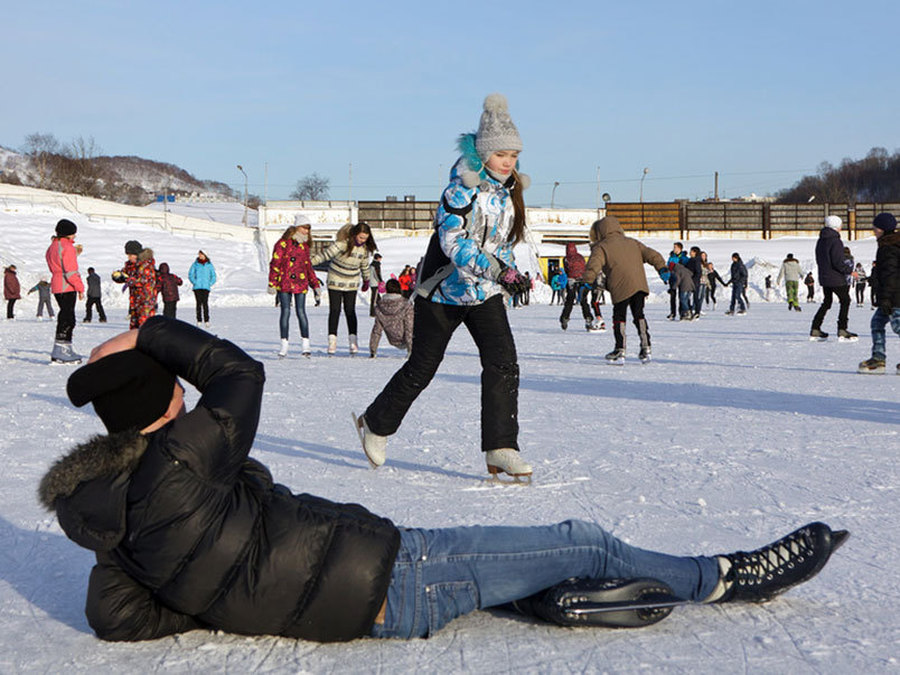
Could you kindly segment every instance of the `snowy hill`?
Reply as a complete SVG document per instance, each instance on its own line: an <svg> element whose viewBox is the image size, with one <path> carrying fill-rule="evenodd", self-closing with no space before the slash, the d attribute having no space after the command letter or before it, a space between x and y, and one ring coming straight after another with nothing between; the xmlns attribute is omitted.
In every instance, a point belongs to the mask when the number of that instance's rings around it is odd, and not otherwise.
<svg viewBox="0 0 900 675"><path fill-rule="evenodd" d="M459 619L428 640L321 645L280 638L239 636L203 631L138 644L104 643L94 637L84 617L85 590L94 557L67 539L55 519L38 505L34 490L51 461L102 428L89 410L72 408L64 392L70 369L47 364L54 324L34 321L34 295L18 304L16 321L0 321L0 458L3 462L0 511L0 672L382 672L569 673L573 672L810 673L888 673L900 670L900 596L894 584L900 541L897 520L900 442L900 376L857 376L855 364L869 355L869 307L851 307L850 328L860 333L859 343L808 342L812 303L798 313L762 299L763 281L790 251L809 269L815 240L701 241L726 279L730 253L737 249L751 266L750 314L727 318L721 289L718 306L697 322L668 322L666 289L653 277L647 313L655 361L638 364L634 328L628 324L629 358L621 368L603 362L613 336L558 328L559 307L545 305L543 288L529 307L509 311L521 368L519 414L521 451L536 466L533 486L505 488L489 486L479 448L480 361L465 330L456 332L437 375L388 445L388 462L376 472L369 468L350 422L350 412L362 410L403 362L403 354L383 342L376 359L347 357L345 323L340 323L338 356L324 355L328 307L309 307L314 358L276 359L278 314L265 290L265 275L251 246L164 233L125 223L78 223L84 261L105 274L122 262L124 240L137 237L182 276L199 247L211 254L221 280L212 293L212 329L264 363L268 382L253 456L270 466L275 479L296 491L363 505L403 526L528 525L578 518L596 521L630 543L674 553L718 553L757 547L811 519L851 530L851 538L818 577L766 605L683 606L658 625L638 630L561 629L490 610ZM65 212L0 204L0 260L18 264L25 288L43 272L43 253L54 224ZM127 328L124 298L107 282L110 324L77 325L73 342L81 352ZM418 259L426 240L378 240L389 274ZM849 244L868 269L875 243L869 239ZM365 345L372 322L359 302L360 340ZM900 361L900 341L889 335L889 364ZM192 317L188 285L178 316ZM672 242L644 240L665 254ZM826 321L833 328L836 307Z"/></svg>

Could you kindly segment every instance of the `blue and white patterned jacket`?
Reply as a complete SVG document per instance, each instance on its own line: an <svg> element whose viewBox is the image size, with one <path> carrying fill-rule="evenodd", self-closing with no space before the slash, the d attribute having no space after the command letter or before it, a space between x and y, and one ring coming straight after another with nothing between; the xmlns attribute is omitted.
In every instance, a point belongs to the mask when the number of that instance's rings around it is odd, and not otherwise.
<svg viewBox="0 0 900 675"><path fill-rule="evenodd" d="M491 256L510 267L516 266L509 236L513 225L514 208L510 188L512 178L503 185L487 173L476 187L464 186L462 175L467 161L462 156L451 169L450 183L444 191L435 219L437 236L442 250L453 265L453 269L430 297L431 301L446 304L465 305L480 304L503 290L495 280L497 265L491 266Z"/></svg>

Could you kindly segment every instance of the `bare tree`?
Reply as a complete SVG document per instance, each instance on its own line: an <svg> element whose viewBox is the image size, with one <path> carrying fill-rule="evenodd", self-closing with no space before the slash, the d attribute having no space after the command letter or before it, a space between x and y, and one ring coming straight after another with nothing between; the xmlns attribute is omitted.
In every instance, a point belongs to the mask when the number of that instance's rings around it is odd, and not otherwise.
<svg viewBox="0 0 900 675"><path fill-rule="evenodd" d="M299 200L327 200L329 196L329 179L323 177L316 173L313 173L297 181L295 190L289 195L290 199Z"/></svg>
<svg viewBox="0 0 900 675"><path fill-rule="evenodd" d="M53 156L59 154L61 146L59 142L52 133L33 133L25 136L25 143L23 147L23 153L27 156L31 158L38 172L39 182L38 187L43 188L48 177Z"/></svg>

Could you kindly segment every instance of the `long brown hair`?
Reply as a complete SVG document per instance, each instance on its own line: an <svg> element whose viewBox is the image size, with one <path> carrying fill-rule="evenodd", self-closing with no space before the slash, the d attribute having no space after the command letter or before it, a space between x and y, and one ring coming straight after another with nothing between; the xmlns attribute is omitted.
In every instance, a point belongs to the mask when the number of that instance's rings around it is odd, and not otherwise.
<svg viewBox="0 0 900 675"><path fill-rule="evenodd" d="M370 226L366 222L362 221L347 229L347 247L345 253L348 256L356 245L356 236L361 233L365 233L369 235L365 243L363 244L369 253L374 253L377 249Z"/></svg>
<svg viewBox="0 0 900 675"><path fill-rule="evenodd" d="M526 213L523 194L523 190L518 172L514 168L512 174L514 181L512 186L510 187L511 197L513 201L514 213L513 226L507 239L515 245L525 239Z"/></svg>

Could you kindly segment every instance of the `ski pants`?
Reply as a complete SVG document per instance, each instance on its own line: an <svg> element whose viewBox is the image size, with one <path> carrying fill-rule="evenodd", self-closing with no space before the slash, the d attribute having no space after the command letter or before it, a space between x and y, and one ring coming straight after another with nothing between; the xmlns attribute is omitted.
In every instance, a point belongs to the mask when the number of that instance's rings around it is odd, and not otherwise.
<svg viewBox="0 0 900 675"><path fill-rule="evenodd" d="M623 323L626 321L627 311L630 308L633 320L636 322L644 317L644 306L647 293L639 291L629 297L613 304L613 322Z"/></svg>
<svg viewBox="0 0 900 675"><path fill-rule="evenodd" d="M741 312L746 310L746 306L744 298L744 286L738 283L732 282L732 293L730 305L730 311L734 311L736 304L739 306Z"/></svg>
<svg viewBox="0 0 900 675"><path fill-rule="evenodd" d="M798 297L799 281L794 281L786 280L785 283L786 294L789 307L799 307L799 302Z"/></svg>
<svg viewBox="0 0 900 675"><path fill-rule="evenodd" d="M208 302L210 290L208 289L194 289L193 291L196 303L196 320L199 324L202 321L208 323L209 321L209 306Z"/></svg>
<svg viewBox="0 0 900 675"><path fill-rule="evenodd" d="M581 282L570 282L568 285L563 310L560 318L568 321L577 296L579 301L583 317L586 323L593 323L594 317L590 307L587 288L579 288Z"/></svg>
<svg viewBox="0 0 900 675"><path fill-rule="evenodd" d="M37 316L42 318L44 306L47 308L49 318L53 318L55 314L49 299L42 296L39 296L37 311L36 317Z"/></svg>
<svg viewBox="0 0 900 675"><path fill-rule="evenodd" d="M7 319L13 319L15 315L14 314L14 306L18 298L12 298L7 300Z"/></svg>
<svg viewBox="0 0 900 675"><path fill-rule="evenodd" d="M106 322L106 316L100 297L91 297L89 296L86 301L85 314L85 321L92 321L92 307L96 306L98 315L100 320Z"/></svg>
<svg viewBox="0 0 900 675"><path fill-rule="evenodd" d="M170 318L176 318L177 310L177 300L169 300L171 301L163 300L163 316Z"/></svg>
<svg viewBox="0 0 900 675"><path fill-rule="evenodd" d="M328 294L329 300L328 335L337 335L340 315L342 306L344 311L349 335L357 335L358 325L355 307L357 291L342 291L328 288Z"/></svg>
<svg viewBox="0 0 900 675"><path fill-rule="evenodd" d="M460 324L465 324L478 349L482 368L481 381L481 451L503 448L518 449L518 431L517 410L519 375L516 349L501 295L496 295L477 305L454 305L432 302L420 296L415 298L413 341L410 356L364 413L366 422L372 432L383 437L396 432L409 408L434 377L453 333Z"/></svg>
<svg viewBox="0 0 900 675"><path fill-rule="evenodd" d="M873 314L870 324L871 333L873 342L872 353L873 358L886 359L886 325L890 323L892 330L900 337L900 308L894 307L890 313L886 313L883 309L877 308Z"/></svg>
<svg viewBox="0 0 900 675"><path fill-rule="evenodd" d="M605 579L650 577L667 583L678 596L698 603L711 594L719 578L718 563L714 557L680 557L638 548L627 544L595 524L577 520L569 520L555 525L530 527L482 526L435 529L402 529L400 547L392 572L386 600L385 623L373 625L371 636L378 638L420 638L430 636L456 617L481 609L498 606L521 599L573 577Z"/></svg>
<svg viewBox="0 0 900 675"><path fill-rule="evenodd" d="M278 295L279 299L280 313L279 326L281 339L288 339L289 335L289 329L291 306L293 304L299 325L300 333L302 338L309 338L309 323L305 308L307 293L292 293L280 291Z"/></svg>
<svg viewBox="0 0 900 675"><path fill-rule="evenodd" d="M73 330L76 324L76 319L74 310L78 294L74 291L63 293L58 293L54 294L59 310L57 314L57 322L55 339L64 342L71 342Z"/></svg>
<svg viewBox="0 0 900 675"><path fill-rule="evenodd" d="M837 323L838 330L847 329L850 301L849 286L845 285L836 287L828 286L823 286L823 301L816 313L813 320L812 329L820 329L827 313L832 306L833 296L837 295L839 302L839 313Z"/></svg>

